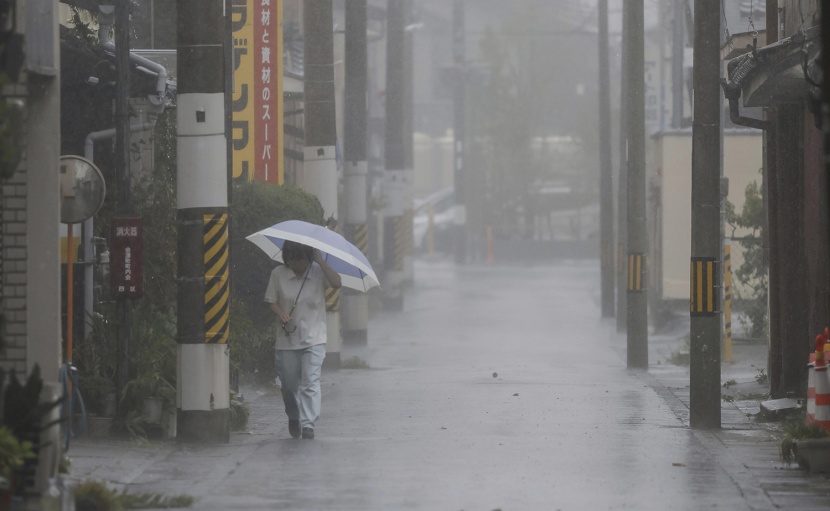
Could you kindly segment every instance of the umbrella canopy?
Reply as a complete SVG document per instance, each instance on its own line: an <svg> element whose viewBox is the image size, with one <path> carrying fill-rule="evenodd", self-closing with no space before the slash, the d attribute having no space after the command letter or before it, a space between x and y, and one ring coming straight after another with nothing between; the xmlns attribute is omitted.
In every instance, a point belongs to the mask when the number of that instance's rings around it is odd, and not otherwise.
<svg viewBox="0 0 830 511"><path fill-rule="evenodd" d="M328 264L340 275L343 286L360 291L366 291L380 285L377 276L363 253L356 247L339 234L325 227L298 220L289 220L261 230L245 238L255 244L274 260L282 262L282 248L284 241L288 240L312 247L320 250Z"/></svg>

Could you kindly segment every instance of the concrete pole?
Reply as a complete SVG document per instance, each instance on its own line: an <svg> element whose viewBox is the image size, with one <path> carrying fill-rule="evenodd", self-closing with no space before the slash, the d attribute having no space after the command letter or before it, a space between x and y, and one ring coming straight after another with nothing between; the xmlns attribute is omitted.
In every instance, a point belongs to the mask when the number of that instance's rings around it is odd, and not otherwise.
<svg viewBox="0 0 830 511"><path fill-rule="evenodd" d="M226 12L223 0L177 0L177 53L178 57L177 140L178 271L177 378L177 437L180 441L228 443L230 434L228 321L229 311L228 218L228 181L225 85L225 76L230 67L224 56Z"/></svg>
<svg viewBox="0 0 830 511"><path fill-rule="evenodd" d="M646 222L645 173L645 125L644 40L644 11L643 0L633 0L625 5L630 13L628 37L629 70L628 95L628 150L627 258L628 288L627 297L627 365L631 368L648 368L647 265L648 246Z"/></svg>
<svg viewBox="0 0 830 511"><path fill-rule="evenodd" d="M466 174L465 169L465 77L466 69L465 58L465 11L464 0L455 0L453 4L453 35L452 44L454 69L455 73L453 105L454 123L454 145L453 150L455 210L453 246L456 263L461 264L466 263L467 239L465 185Z"/></svg>
<svg viewBox="0 0 830 511"><path fill-rule="evenodd" d="M130 120L129 97L130 66L129 53L129 0L122 0L116 3L115 16L115 52L117 73L115 107L115 146L114 165L116 172L117 211L119 215L132 213L130 188L131 184L129 151L130 147ZM117 328L116 351L116 394L121 396L130 377L129 361L131 338L131 305L126 297L116 297L116 320ZM119 400L117 404L116 428L123 432L126 427L126 411Z"/></svg>
<svg viewBox="0 0 830 511"><path fill-rule="evenodd" d="M367 180L368 172L366 150L367 120L367 15L366 0L351 0L346 6L346 17L345 64L346 70L344 100L344 151L345 167L344 171L346 236L368 257L369 249L369 236L367 220ZM366 294L345 290L342 301L343 341L364 345L368 338L368 298Z"/></svg>
<svg viewBox="0 0 830 511"><path fill-rule="evenodd" d="M822 80L821 97L821 127L823 139L823 148L825 173L830 172L830 80L826 79ZM821 18L821 33L822 55L830 55L830 13L823 11ZM823 58L822 61L823 76L830 77L830 58ZM825 214L830 214L830 211L826 211ZM830 179L827 184L830 185ZM827 233L829 239L830 233Z"/></svg>
<svg viewBox="0 0 830 511"><path fill-rule="evenodd" d="M338 210L338 182L335 151L336 137L333 44L332 0L305 0L303 16L305 45L304 69L305 77L305 140L303 173L305 190L317 196L321 203L326 220L331 222L331 226L337 226ZM340 291L327 287L326 292L327 324L327 342L324 368L339 369L341 356L340 319Z"/></svg>
<svg viewBox="0 0 830 511"><path fill-rule="evenodd" d="M691 301L690 404L690 425L698 429L720 428L721 423L720 354L721 313L718 298L720 291L720 163L720 98L719 81L720 71L719 46L720 0L698 0L695 4L694 83L695 99L694 103L692 173Z"/></svg>
<svg viewBox="0 0 830 511"><path fill-rule="evenodd" d="M608 0L599 0L599 17L598 21L599 43L599 120L600 138L599 142L600 160L599 184L600 194L600 233L601 255L601 317L613 317L615 312L614 295L615 286L614 279L614 238L613 185L611 143L610 102L610 82L608 28Z"/></svg>
<svg viewBox="0 0 830 511"><path fill-rule="evenodd" d="M684 5L686 0L673 0L672 43L671 75L672 91L672 106L671 127L674 129L681 129L683 117L684 93L683 60L684 54L685 40Z"/></svg>
<svg viewBox="0 0 830 511"><path fill-rule="evenodd" d="M386 81L385 164L384 187L386 202L384 221L384 307L390 310L403 310L404 264L408 230L405 225L406 211L412 206L407 204L409 186L411 177L406 168L406 158L404 120L405 73L404 69L405 49L404 25L405 21L405 0L389 0L387 14L387 52Z"/></svg>
<svg viewBox="0 0 830 511"><path fill-rule="evenodd" d="M411 286L414 280L413 237L413 214L412 207L413 191L414 155L413 138L414 130L413 126L414 118L414 86L413 75L414 33L417 28L412 22L412 0L404 0L404 56L403 60L404 80L404 104L403 129L404 167L409 176L405 193L403 229L404 229L404 282L405 288Z"/></svg>
<svg viewBox="0 0 830 511"><path fill-rule="evenodd" d="M626 261L627 223L628 157L627 153L628 141L628 108L629 70L628 38L630 21L629 9L623 9L622 18L622 47L620 119L619 140L619 164L617 186L617 250L616 257L617 267L616 320L617 332L625 332L627 328L627 294L628 278Z"/></svg>
<svg viewBox="0 0 830 511"><path fill-rule="evenodd" d="M784 397L777 394L782 382L782 321L777 311L781 311L781 272L779 242L778 216L779 204L777 187L778 175L778 130L777 113L775 108L766 108L766 120L770 122L771 128L763 132L764 162L763 188L766 213L763 231L765 255L767 259L769 290L769 341L768 372L772 397ZM771 44L778 41L779 26L778 19L778 0L766 0L766 43Z"/></svg>

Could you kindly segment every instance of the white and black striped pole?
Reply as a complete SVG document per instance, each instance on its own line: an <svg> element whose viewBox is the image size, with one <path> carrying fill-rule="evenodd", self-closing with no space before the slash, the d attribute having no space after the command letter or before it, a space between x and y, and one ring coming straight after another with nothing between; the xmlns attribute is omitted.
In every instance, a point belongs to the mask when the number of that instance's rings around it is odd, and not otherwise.
<svg viewBox="0 0 830 511"><path fill-rule="evenodd" d="M229 321L228 208L228 169L225 115L225 76L227 65L224 48L226 15L223 0L177 0L177 52L178 86L177 103L178 179L177 184L178 232L177 407L177 437L180 441L199 442L229 442L229 355L227 346Z"/></svg>
<svg viewBox="0 0 830 511"><path fill-rule="evenodd" d="M305 138L303 173L305 190L317 196L323 208L326 219L336 221L338 217L338 181L335 149L336 139L333 43L333 17L331 0L305 0L303 16L305 44L304 66ZM340 367L341 340L340 335L340 290L328 287L326 291L327 334L326 357L323 368L336 369Z"/></svg>
<svg viewBox="0 0 830 511"><path fill-rule="evenodd" d="M344 151L345 167L344 171L346 236L368 257L369 233L367 222L367 168L366 145L367 121L367 0L351 0L346 6L345 74L344 113ZM342 306L342 331L344 343L365 344L368 338L368 298L365 293L350 292L346 290L343 295Z"/></svg>

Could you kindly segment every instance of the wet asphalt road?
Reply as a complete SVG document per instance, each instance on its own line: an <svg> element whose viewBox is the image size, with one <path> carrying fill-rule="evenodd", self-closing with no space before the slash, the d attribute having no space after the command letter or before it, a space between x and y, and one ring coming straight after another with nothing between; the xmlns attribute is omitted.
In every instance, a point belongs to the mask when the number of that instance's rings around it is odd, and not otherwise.
<svg viewBox="0 0 830 511"><path fill-rule="evenodd" d="M342 358L358 355L372 368L324 373L323 413L314 441L290 439L279 397L274 392L246 390L252 411L249 434L234 434L228 446L133 448L117 466L80 445L78 471L91 477L114 476L134 490L193 495L198 510L543 510L649 510L752 509L738 487L642 374L625 369L625 338L613 334L613 322L599 320L598 262L594 261L519 267L458 266L446 261L416 261L414 287L407 292L404 312L380 312L371 320L368 346L343 348Z"/></svg>

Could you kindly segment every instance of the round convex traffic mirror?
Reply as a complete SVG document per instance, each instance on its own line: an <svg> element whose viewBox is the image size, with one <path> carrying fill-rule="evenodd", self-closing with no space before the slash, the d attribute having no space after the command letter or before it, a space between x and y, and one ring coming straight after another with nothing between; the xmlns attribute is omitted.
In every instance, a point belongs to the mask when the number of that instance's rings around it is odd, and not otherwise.
<svg viewBox="0 0 830 511"><path fill-rule="evenodd" d="M60 157L60 187L61 209L61 222L67 224L80 223L92 217L102 207L106 193L106 186L102 173L92 162L79 156L70 155Z"/></svg>

